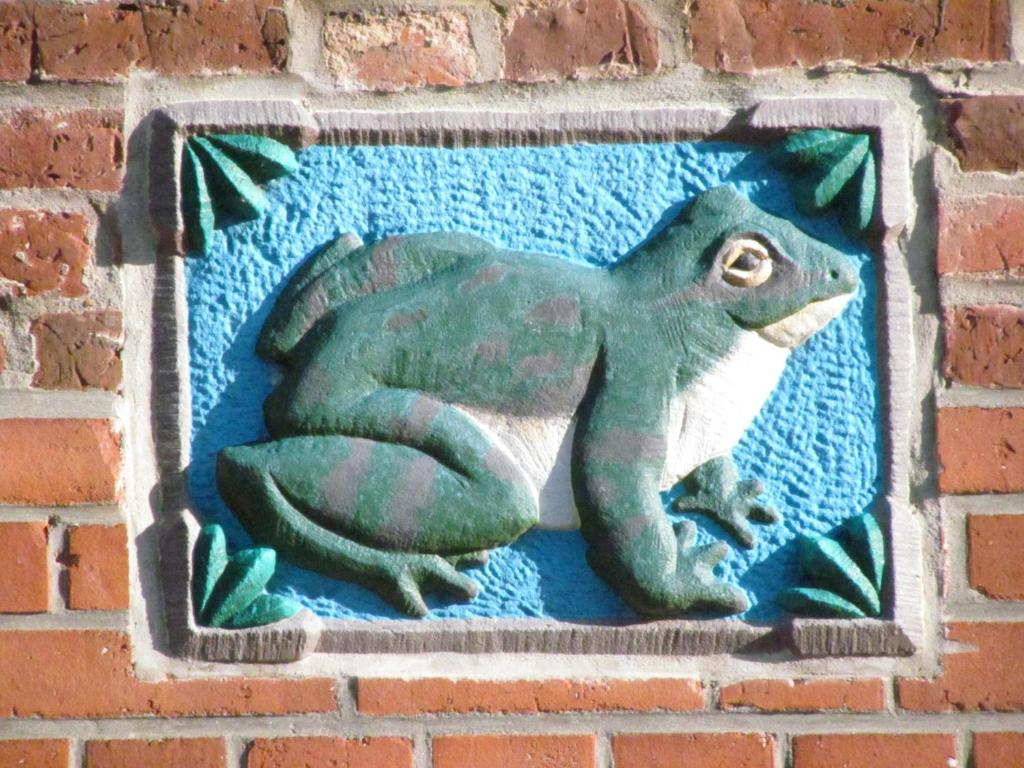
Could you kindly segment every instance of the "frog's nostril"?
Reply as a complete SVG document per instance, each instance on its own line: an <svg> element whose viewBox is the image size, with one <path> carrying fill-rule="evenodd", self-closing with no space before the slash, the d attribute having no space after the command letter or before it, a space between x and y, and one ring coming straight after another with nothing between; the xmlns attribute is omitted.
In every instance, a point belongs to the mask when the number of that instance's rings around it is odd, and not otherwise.
<svg viewBox="0 0 1024 768"><path fill-rule="evenodd" d="M830 273L831 280L835 280L839 279L840 275L840 271L837 269L832 269Z"/></svg>

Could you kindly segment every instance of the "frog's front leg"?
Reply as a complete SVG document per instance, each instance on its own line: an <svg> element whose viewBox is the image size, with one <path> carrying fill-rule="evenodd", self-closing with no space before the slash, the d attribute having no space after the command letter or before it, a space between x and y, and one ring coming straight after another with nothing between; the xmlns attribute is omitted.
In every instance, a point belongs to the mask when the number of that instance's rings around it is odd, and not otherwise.
<svg viewBox="0 0 1024 768"><path fill-rule="evenodd" d="M675 500L674 505L678 511L696 510L707 513L729 531L745 548L752 548L756 542L756 536L748 521L766 524L777 522L779 518L775 510L756 500L763 490L761 483L755 480L741 480L731 456L724 456L707 461L692 472L682 481L683 494Z"/></svg>
<svg viewBox="0 0 1024 768"><path fill-rule="evenodd" d="M667 405L671 398L672 380L663 381L661 391L651 384L649 368L642 365L617 367L614 379L605 372L592 386L586 403L582 407L573 446L572 469L575 500L581 519L581 530L589 545L588 559L592 567L638 612L659 615L699 609L739 612L749 605L742 591L717 579L712 571L729 551L723 542L695 548L693 523L684 522L674 531L659 501L659 482L666 458Z"/></svg>

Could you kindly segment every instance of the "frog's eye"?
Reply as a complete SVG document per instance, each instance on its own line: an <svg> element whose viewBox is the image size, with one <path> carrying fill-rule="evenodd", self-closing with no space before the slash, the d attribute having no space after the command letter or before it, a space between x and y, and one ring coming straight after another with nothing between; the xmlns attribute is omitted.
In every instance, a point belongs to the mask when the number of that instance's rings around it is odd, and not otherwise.
<svg viewBox="0 0 1024 768"><path fill-rule="evenodd" d="M764 244L751 238L739 238L727 243L721 263L725 281L734 286L747 288L761 285L767 281L772 273L773 264L770 252Z"/></svg>

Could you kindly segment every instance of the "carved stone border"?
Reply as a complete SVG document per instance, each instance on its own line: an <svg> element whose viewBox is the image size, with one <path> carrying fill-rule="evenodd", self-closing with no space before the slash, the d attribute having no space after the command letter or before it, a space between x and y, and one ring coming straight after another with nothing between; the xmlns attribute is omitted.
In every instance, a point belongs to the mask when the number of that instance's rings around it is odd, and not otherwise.
<svg viewBox="0 0 1024 768"><path fill-rule="evenodd" d="M163 587L168 637L176 655L213 661L280 662L297 660L313 653L416 653L420 652L681 655L788 652L795 657L840 656L910 656L920 646L924 632L920 532L910 508L909 487L913 349L910 278L897 240L907 220L910 193L908 139L892 104L883 99L799 99L764 100L744 110L708 107L538 114L522 112L308 112L291 102L209 102L178 104L153 113L150 141L149 206L159 245L154 298L154 421L162 489L160 579ZM460 147L541 146L583 142L657 142L711 139L757 144L775 141L787 132L818 127L872 133L880 175L879 352L886 464L883 495L876 511L889 536L888 616L875 620L798 619L764 627L731 620L659 620L617 625L521 619L365 622L321 619L307 610L274 625L248 630L216 630L195 625L191 601L191 551L199 526L189 504L183 475L189 462L190 409L187 309L184 276L182 226L178 184L182 141L191 133L216 131L267 134L301 147L315 143Z"/></svg>

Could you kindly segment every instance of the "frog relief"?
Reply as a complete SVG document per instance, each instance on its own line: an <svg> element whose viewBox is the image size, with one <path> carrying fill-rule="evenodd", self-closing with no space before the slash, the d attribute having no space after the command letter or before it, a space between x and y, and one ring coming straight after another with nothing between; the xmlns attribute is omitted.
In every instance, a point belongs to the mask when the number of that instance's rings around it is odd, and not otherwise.
<svg viewBox="0 0 1024 768"><path fill-rule="evenodd" d="M398 609L416 616L428 611L423 595L439 588L471 600L479 588L459 567L484 562L489 550L509 543L534 526L579 528L588 545L588 563L636 612L666 616L696 609L735 612L748 607L744 592L716 578L713 570L729 550L724 541L696 547L693 522L672 523L664 512L658 491L683 483L678 508L700 510L716 519L746 548L756 543L751 523L772 523L777 515L758 500L762 488L756 480L739 478L729 453L777 384L789 352L837 315L857 288L857 273L846 256L754 205L728 187L718 187L696 197L673 223L609 270L543 255L505 251L471 235L446 233L392 237L366 246L346 235L312 256L286 286L262 331L257 352L284 368L283 378L264 404L269 441L225 448L218 457L217 476L221 496L254 538L300 566L373 589Z"/></svg>

